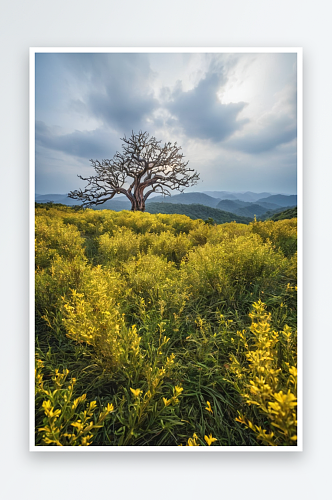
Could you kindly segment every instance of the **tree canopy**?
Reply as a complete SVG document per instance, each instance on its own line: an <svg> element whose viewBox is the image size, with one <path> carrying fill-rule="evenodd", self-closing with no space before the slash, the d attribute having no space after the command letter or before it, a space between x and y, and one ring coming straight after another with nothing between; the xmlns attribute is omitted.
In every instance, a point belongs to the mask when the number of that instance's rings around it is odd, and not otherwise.
<svg viewBox="0 0 332 500"><path fill-rule="evenodd" d="M147 198L154 192L170 196L170 190L177 190L182 192L185 188L196 184L199 179L199 175L195 170L188 168L188 161L184 161L184 156L181 152L181 148L175 143L168 142L162 146L161 141L157 141L155 137L150 137L148 133L140 131L137 135L133 133L129 138L123 137L122 152L117 152L111 160L89 160L97 173L93 176L87 177L77 176L81 179L88 182L86 188L73 191L68 194L69 197L81 201L84 207L102 204L111 199L117 194L123 194L129 199L132 205L131 211L144 211Z"/></svg>

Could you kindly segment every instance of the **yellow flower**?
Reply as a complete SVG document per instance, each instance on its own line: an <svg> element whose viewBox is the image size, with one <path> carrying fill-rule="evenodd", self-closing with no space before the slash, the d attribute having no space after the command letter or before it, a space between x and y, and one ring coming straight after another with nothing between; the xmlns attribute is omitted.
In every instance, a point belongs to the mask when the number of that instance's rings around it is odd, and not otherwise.
<svg viewBox="0 0 332 500"><path fill-rule="evenodd" d="M177 398L178 394L179 396L183 390L183 388L179 386L175 386L174 390L174 394Z"/></svg>
<svg viewBox="0 0 332 500"><path fill-rule="evenodd" d="M114 409L114 408L113 404L108 403L107 407L105 408L108 413L113 411Z"/></svg>
<svg viewBox="0 0 332 500"><path fill-rule="evenodd" d="M142 391L139 389L134 389L130 388L131 391L136 398L140 396L138 395L140 395Z"/></svg>
<svg viewBox="0 0 332 500"><path fill-rule="evenodd" d="M78 420L78 421L71 424L71 426L75 427L79 430L77 431L82 431L84 427L81 421L82 420Z"/></svg>
<svg viewBox="0 0 332 500"><path fill-rule="evenodd" d="M212 434L208 435L210 436L206 436L205 434L204 438L208 445L209 446L215 441L217 441L217 439L212 437Z"/></svg>
<svg viewBox="0 0 332 500"><path fill-rule="evenodd" d="M241 423L246 425L246 421L244 419L240 414L239 416L235 418L235 420Z"/></svg>
<svg viewBox="0 0 332 500"><path fill-rule="evenodd" d="M212 414L213 414L213 409L212 411L211 405L209 401L206 402L207 406L207 407L204 408Z"/></svg>
<svg viewBox="0 0 332 500"><path fill-rule="evenodd" d="M54 417L57 419L60 415L61 414L61 410L54 410L54 408L52 406L50 401L48 400L49 401L44 401L42 404L43 409L46 416L51 418Z"/></svg>
<svg viewBox="0 0 332 500"><path fill-rule="evenodd" d="M188 441L187 447L188 446L199 446L199 442L198 444L196 441L198 438L197 434L195 432L193 435L193 438L189 438Z"/></svg>
<svg viewBox="0 0 332 500"><path fill-rule="evenodd" d="M163 401L166 407L170 405L171 404L171 400L167 400L166 398L163 398Z"/></svg>

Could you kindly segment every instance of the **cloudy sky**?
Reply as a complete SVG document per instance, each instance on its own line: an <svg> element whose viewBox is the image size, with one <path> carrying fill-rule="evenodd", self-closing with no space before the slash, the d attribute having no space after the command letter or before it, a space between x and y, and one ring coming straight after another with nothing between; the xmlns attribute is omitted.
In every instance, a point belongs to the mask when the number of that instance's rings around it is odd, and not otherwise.
<svg viewBox="0 0 332 500"><path fill-rule="evenodd" d="M36 192L40 194L65 193L86 185L76 175L94 175L89 159L111 159L117 150L121 150L121 138L139 130L146 131L163 142L178 142L190 166L200 173L200 183L185 191L230 190L295 194L297 161L296 148L296 54L286 53L247 54L173 53L37 53L35 86L36 106Z"/></svg>

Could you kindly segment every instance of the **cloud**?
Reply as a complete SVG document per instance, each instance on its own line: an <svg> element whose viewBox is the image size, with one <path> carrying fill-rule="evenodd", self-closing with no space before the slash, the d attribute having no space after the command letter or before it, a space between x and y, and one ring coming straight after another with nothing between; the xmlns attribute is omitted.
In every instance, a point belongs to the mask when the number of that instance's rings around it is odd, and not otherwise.
<svg viewBox="0 0 332 500"><path fill-rule="evenodd" d="M98 119L104 124L117 129L122 134L145 128L147 117L159 106L158 102L154 97L150 82L154 76L149 64L147 54L68 54L65 64L66 68L85 89L79 99L72 99L71 103L72 109Z"/></svg>
<svg viewBox="0 0 332 500"><path fill-rule="evenodd" d="M224 144L225 147L253 155L265 152L270 151L283 144L287 144L297 138L297 133L296 122L285 117L281 117L265 121L259 128L252 132L247 132L244 136L231 139Z"/></svg>
<svg viewBox="0 0 332 500"><path fill-rule="evenodd" d="M197 85L194 89L184 92L180 82L171 95L171 100L167 106L170 111L178 120L179 124L188 136L203 139L209 139L215 142L220 142L231 136L235 132L241 129L248 120L238 118L239 113L243 110L246 105L244 102L221 104L216 94L225 81L224 75L212 72L207 74Z"/></svg>
<svg viewBox="0 0 332 500"><path fill-rule="evenodd" d="M292 194L296 193L296 166L297 162L296 153L296 147L293 142L280 146L271 155L271 152L263 152L258 155L249 155L239 151L227 150L219 146L219 153L211 153L210 157L204 158L200 157L198 150L196 148L197 160L193 154L193 159L189 165L193 168L197 168L200 173L201 183L188 191L197 191L216 190L217 185L219 190L234 191L251 191L255 192L266 191L276 193L276 192ZM204 155L203 144L202 146L202 155Z"/></svg>
<svg viewBox="0 0 332 500"><path fill-rule="evenodd" d="M191 166L201 173L202 184L198 189L226 189L255 190L255 185L261 190L272 191L276 185L285 190L286 184L296 188L296 71L296 56L287 54L226 54L70 53L48 54L36 55L36 175L40 180L39 192L51 192L63 182L63 192L74 189L78 181L75 174L90 175L89 159L112 158L116 151L121 149L120 138L142 129L162 141L179 142Z"/></svg>
<svg viewBox="0 0 332 500"><path fill-rule="evenodd" d="M44 122L36 121L36 144L45 148L66 153L67 155L89 159L103 159L113 157L119 144L114 135L106 130L100 129L96 129L92 131L77 131L67 134L60 134L57 127L48 127Z"/></svg>

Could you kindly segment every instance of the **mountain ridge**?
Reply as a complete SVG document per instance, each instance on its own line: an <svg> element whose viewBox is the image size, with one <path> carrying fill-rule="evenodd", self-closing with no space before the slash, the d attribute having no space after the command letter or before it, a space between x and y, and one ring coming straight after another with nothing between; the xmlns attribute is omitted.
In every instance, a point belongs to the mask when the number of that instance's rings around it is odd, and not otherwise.
<svg viewBox="0 0 332 500"><path fill-rule="evenodd" d="M242 194L242 198L258 198L257 202L241 200L234 196L241 196L241 193L231 193L227 191L208 191L212 194L218 194L221 196L229 196L229 198L222 199L211 196L203 192L180 193L165 197L158 195L148 199L146 203L146 211L157 210L161 213L167 209L169 213L177 213L173 210L179 210L183 213L185 205L192 207L185 210L193 213L202 215L197 218L214 218L204 207L208 207L237 217L252 218L266 218L273 214L297 205L297 196L279 194L266 196L260 199L260 196L270 194L265 192L261 193L246 192ZM44 195L36 194L35 199L36 203L58 203L69 206L81 205L78 201L69 198L67 194L46 194ZM131 210L131 202L123 195L119 195L101 205L90 207L97 210L107 209L116 211ZM201 207L198 210L193 205ZM219 218L219 212L214 215ZM174 204L174 209L169 207Z"/></svg>

